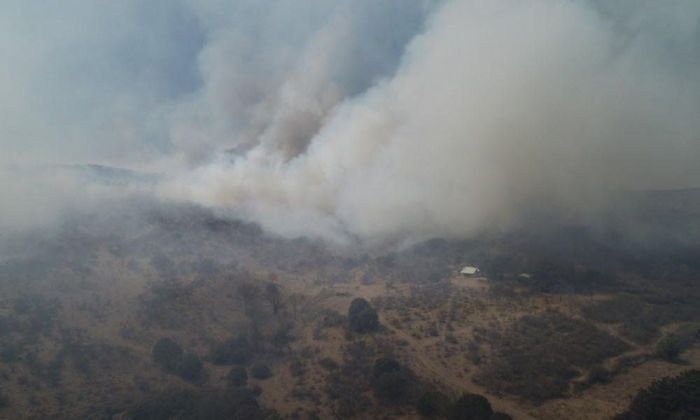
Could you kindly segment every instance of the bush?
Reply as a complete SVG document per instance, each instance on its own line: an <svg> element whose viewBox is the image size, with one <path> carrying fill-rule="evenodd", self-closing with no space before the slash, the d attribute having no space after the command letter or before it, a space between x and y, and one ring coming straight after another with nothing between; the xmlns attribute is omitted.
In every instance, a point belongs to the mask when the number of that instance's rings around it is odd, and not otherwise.
<svg viewBox="0 0 700 420"><path fill-rule="evenodd" d="M373 369L373 377L377 378L384 374L397 372L401 370L399 362L392 358L380 358L375 361Z"/></svg>
<svg viewBox="0 0 700 420"><path fill-rule="evenodd" d="M379 325L377 312L369 303L368 301L362 298L356 298L351 303L348 313L349 326L352 331L359 333L365 333L377 330Z"/></svg>
<svg viewBox="0 0 700 420"><path fill-rule="evenodd" d="M397 371L395 372L383 373L373 381L373 390L376 397L380 402L387 404L400 404L405 403L410 392L411 386L411 381L407 374L401 371Z"/></svg>
<svg viewBox="0 0 700 420"><path fill-rule="evenodd" d="M648 387L639 391L627 411L617 416L616 420L641 420L652 419L656 420L675 419L691 419L700 418L700 370L694 369L672 378L668 377L655 381Z"/></svg>
<svg viewBox="0 0 700 420"><path fill-rule="evenodd" d="M338 363L330 357L327 357L321 360L320 360L319 364L325 369L329 371L334 371L338 369L339 367Z"/></svg>
<svg viewBox="0 0 700 420"><path fill-rule="evenodd" d="M677 360L682 350L681 342L679 338L673 335L667 335L661 339L657 345L656 350L656 355L661 358L668 361L673 361Z"/></svg>
<svg viewBox="0 0 700 420"><path fill-rule="evenodd" d="M152 350L152 358L154 362L167 372L174 372L177 368L183 353L182 348L173 340L169 338L162 338L157 341Z"/></svg>
<svg viewBox="0 0 700 420"><path fill-rule="evenodd" d="M227 383L230 387L241 387L246 385L247 383L248 376L245 368L238 366L234 366L229 372L226 377Z"/></svg>
<svg viewBox="0 0 700 420"><path fill-rule="evenodd" d="M234 419L259 420L263 418L263 414L252 392L244 388L238 389L226 392L215 391L211 392L203 392L192 390L167 390L154 395L136 406L127 410L126 418L137 420L157 420L180 419L184 420L215 419Z"/></svg>
<svg viewBox="0 0 700 420"><path fill-rule="evenodd" d="M248 340L245 336L238 336L222 342L214 344L210 349L208 357L211 362L217 365L245 365L252 359L253 353L253 349Z"/></svg>
<svg viewBox="0 0 700 420"><path fill-rule="evenodd" d="M603 366L597 365L589 370L587 381L590 384L605 384L611 382L611 372Z"/></svg>
<svg viewBox="0 0 700 420"><path fill-rule="evenodd" d="M293 377L300 377L304 375L305 371L305 365L297 358L296 358L291 361L289 368L290 372Z"/></svg>
<svg viewBox="0 0 700 420"><path fill-rule="evenodd" d="M176 373L183 379L189 382L195 382L200 380L203 376L203 365L199 357L194 354L188 354L182 357L177 366Z"/></svg>
<svg viewBox="0 0 700 420"><path fill-rule="evenodd" d="M449 404L448 398L442 393L435 391L427 391L421 395L416 404L416 408L420 414L426 417L432 417L443 416L447 411Z"/></svg>
<svg viewBox="0 0 700 420"><path fill-rule="evenodd" d="M265 364L260 362L256 362L251 368L251 374L255 379L262 380L269 379L272 375L270 368Z"/></svg>
<svg viewBox="0 0 700 420"><path fill-rule="evenodd" d="M488 400L483 396L476 394L463 394L453 405L450 411L449 418L451 420L490 420L494 413Z"/></svg>
<svg viewBox="0 0 700 420"><path fill-rule="evenodd" d="M579 375L577 369L590 369L608 358L624 352L630 347L619 339L597 328L590 323L554 312L524 316L503 329L490 331L483 337L492 347L494 354L482 367L475 379L486 387L489 392L504 393L521 396L537 404L549 399L564 396L569 390L570 381Z"/></svg>

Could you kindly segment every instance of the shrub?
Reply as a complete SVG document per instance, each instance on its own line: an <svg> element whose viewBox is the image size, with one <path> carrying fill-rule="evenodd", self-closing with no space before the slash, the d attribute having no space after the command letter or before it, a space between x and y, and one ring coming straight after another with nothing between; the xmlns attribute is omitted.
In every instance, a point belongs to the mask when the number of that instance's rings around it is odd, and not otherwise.
<svg viewBox="0 0 700 420"><path fill-rule="evenodd" d="M177 366L176 373L183 379L189 382L195 382L203 378L203 365L200 359L197 355L190 353L181 358Z"/></svg>
<svg viewBox="0 0 700 420"><path fill-rule="evenodd" d="M380 402L388 404L398 404L405 403L411 388L411 383L410 379L406 373L401 371L383 373L373 381L373 390L376 397Z"/></svg>
<svg viewBox="0 0 700 420"><path fill-rule="evenodd" d="M570 381L578 375L577 369L589 369L608 358L619 354L628 349L628 345L617 338L597 328L590 323L554 312L535 316L530 315L522 317L502 330L492 330L484 337L494 350L493 356L482 367L475 379L493 393L507 393L524 397L537 404L549 399L564 396L569 390Z"/></svg>
<svg viewBox="0 0 700 420"><path fill-rule="evenodd" d="M222 342L214 344L210 349L208 357L211 362L217 365L230 365L234 364L239 365L245 365L252 359L253 353L253 349L248 339L244 336L238 336Z"/></svg>
<svg viewBox="0 0 700 420"><path fill-rule="evenodd" d="M182 348L173 340L169 338L162 338L157 341L152 350L152 358L154 362L167 372L174 372L177 368L183 353Z"/></svg>
<svg viewBox="0 0 700 420"><path fill-rule="evenodd" d="M269 378L273 375L270 369L266 364L260 362L254 363L251 368L251 375L256 379L260 380L264 380Z"/></svg>
<svg viewBox="0 0 700 420"><path fill-rule="evenodd" d="M297 358L296 358L291 361L289 368L290 372L293 377L299 377L303 376L305 372L305 367L303 362Z"/></svg>
<svg viewBox="0 0 700 420"><path fill-rule="evenodd" d="M399 362L392 358L380 358L375 361L373 369L373 376L376 378L384 374L397 372L401 370Z"/></svg>
<svg viewBox="0 0 700 420"><path fill-rule="evenodd" d="M369 303L368 301L362 298L356 298L351 303L348 313L349 326L352 331L359 333L365 333L377 330L379 325L377 312Z"/></svg>
<svg viewBox="0 0 700 420"><path fill-rule="evenodd" d="M238 389L226 392L203 392L192 390L167 390L148 397L148 399L127 410L127 418L137 420L196 419L235 419L258 420L263 418L263 414L252 392L244 388Z"/></svg>
<svg viewBox="0 0 700 420"><path fill-rule="evenodd" d="M667 335L661 339L657 345L656 350L656 355L661 358L668 361L673 361L677 360L682 350L681 342L679 338L673 335Z"/></svg>
<svg viewBox="0 0 700 420"><path fill-rule="evenodd" d="M611 378L611 372L603 366L597 365L589 370L587 381L590 384L605 384L610 382Z"/></svg>
<svg viewBox="0 0 700 420"><path fill-rule="evenodd" d="M488 400L483 396L476 394L463 394L453 405L450 410L449 417L450 420L490 420L494 413Z"/></svg>
<svg viewBox="0 0 700 420"><path fill-rule="evenodd" d="M320 360L319 364L325 369L329 371L333 371L338 369L339 367L338 363L330 357L327 357L321 360Z"/></svg>
<svg viewBox="0 0 700 420"><path fill-rule="evenodd" d="M669 377L654 381L650 386L639 391L627 411L617 416L616 420L639 420L652 419L656 420L675 419L687 419L700 418L700 370L694 369L675 377Z"/></svg>
<svg viewBox="0 0 700 420"><path fill-rule="evenodd" d="M227 383L230 387L241 387L246 385L247 383L248 376L245 368L238 366L234 366L229 372L226 377Z"/></svg>
<svg viewBox="0 0 700 420"><path fill-rule="evenodd" d="M449 404L448 398L442 393L435 391L427 391L421 395L416 404L416 408L421 415L428 417L432 417L443 416L447 411Z"/></svg>

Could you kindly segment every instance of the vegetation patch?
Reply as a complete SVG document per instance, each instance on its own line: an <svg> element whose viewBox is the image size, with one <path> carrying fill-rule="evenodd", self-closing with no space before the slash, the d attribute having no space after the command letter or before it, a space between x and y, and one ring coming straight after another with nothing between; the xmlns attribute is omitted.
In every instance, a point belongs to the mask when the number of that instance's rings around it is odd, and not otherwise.
<svg viewBox="0 0 700 420"><path fill-rule="evenodd" d="M570 381L580 374L579 369L591 368L607 358L620 354L628 349L628 345L619 339L600 330L590 323L554 312L548 312L538 316L525 316L500 331L492 331L482 338L488 341L494 350L491 358L484 365L476 378L478 382L486 386L489 391L496 393L504 393L521 396L535 403L540 403L548 399L563 396L568 392Z"/></svg>
<svg viewBox="0 0 700 420"><path fill-rule="evenodd" d="M654 381L650 386L638 392L627 411L618 415L615 420L638 420L653 419L657 420L676 419L695 419L700 418L700 370L693 369L675 377L669 377Z"/></svg>

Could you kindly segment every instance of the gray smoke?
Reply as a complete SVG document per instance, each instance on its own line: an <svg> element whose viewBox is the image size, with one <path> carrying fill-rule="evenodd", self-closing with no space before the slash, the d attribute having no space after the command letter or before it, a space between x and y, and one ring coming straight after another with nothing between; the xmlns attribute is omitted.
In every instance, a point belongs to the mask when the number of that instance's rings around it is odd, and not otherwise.
<svg viewBox="0 0 700 420"><path fill-rule="evenodd" d="M4 41L33 71L2 73L0 87L26 87L4 100L3 109L18 109L11 101L21 102L25 109L2 117L18 128L1 136L15 156L57 155L146 168L165 175L155 192L162 199L192 202L216 209L222 215L258 222L269 231L288 236L312 236L343 243L384 244L434 237L466 237L486 227L510 225L527 207L555 205L586 218L608 204L610 195L625 189L674 188L700 185L700 3L692 0L656 1L531 0L373 1L214 1L124 2L108 10L124 25L105 30L105 12L87 2L71 2L60 10L33 10L23 2L11 2L15 15L78 19L92 23L78 30L55 29L60 36L38 42L45 49L61 44L53 64L22 35ZM49 97L65 99L47 109L65 109L49 124L33 124L48 111L31 113L32 104ZM52 64L62 70L44 86L32 82L50 73L43 66Z"/></svg>

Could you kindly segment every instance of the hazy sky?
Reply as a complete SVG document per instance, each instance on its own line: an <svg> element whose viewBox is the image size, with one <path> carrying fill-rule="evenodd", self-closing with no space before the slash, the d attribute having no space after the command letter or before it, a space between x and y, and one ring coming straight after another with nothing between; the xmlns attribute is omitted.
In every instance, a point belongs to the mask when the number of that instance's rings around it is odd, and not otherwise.
<svg viewBox="0 0 700 420"><path fill-rule="evenodd" d="M700 1L604 0L238 0L68 1L11 0L0 3L0 50L5 60L0 72L0 163L16 165L93 162L159 171L166 179L153 191L158 197L210 206L225 215L258 222L269 230L290 236L309 235L340 241L380 242L436 236L466 236L486 225L510 221L523 204L548 200L579 210L604 204L609 191L618 188L668 188L700 185ZM41 207L42 180L5 169L0 189L7 202L0 216L24 215L26 206ZM49 191L72 190L53 179ZM25 202L29 188L40 202Z"/></svg>

